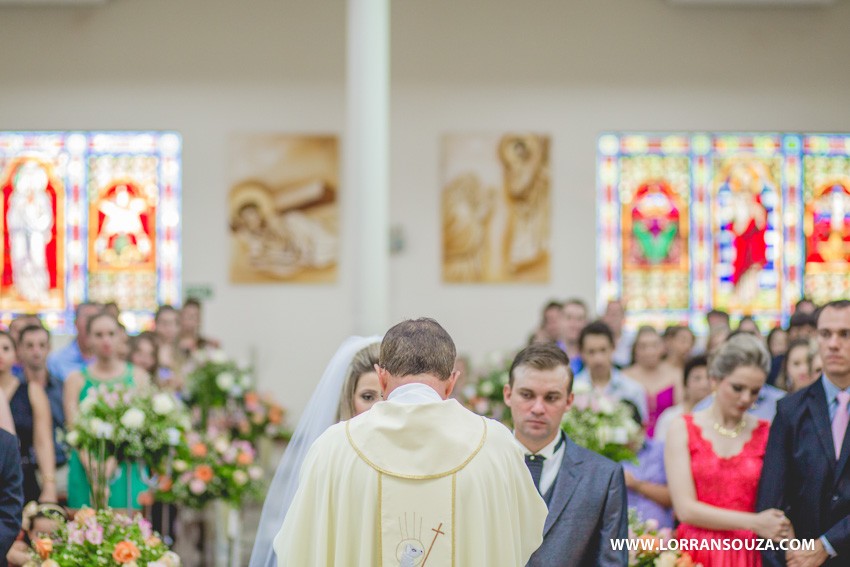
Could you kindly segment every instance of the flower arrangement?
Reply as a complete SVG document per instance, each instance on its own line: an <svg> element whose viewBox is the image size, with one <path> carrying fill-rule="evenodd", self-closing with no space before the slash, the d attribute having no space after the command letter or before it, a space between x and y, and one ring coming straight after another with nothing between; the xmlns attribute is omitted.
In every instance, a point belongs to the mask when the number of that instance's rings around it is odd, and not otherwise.
<svg viewBox="0 0 850 567"><path fill-rule="evenodd" d="M108 566L123 565L141 567L180 567L181 563L179 556L169 550L157 533L152 530L150 523L139 515L132 518L110 509L96 510L87 507L79 510L72 521L62 522L54 539L43 534L33 539L32 560L28 565L44 567Z"/></svg>
<svg viewBox="0 0 850 567"><path fill-rule="evenodd" d="M510 411L504 402L503 392L504 386L509 380L509 371L514 357L513 353L505 353L495 352L490 354L489 370L479 376L476 382L467 386L463 391L467 407L476 413L495 419L509 426L512 422Z"/></svg>
<svg viewBox="0 0 850 567"><path fill-rule="evenodd" d="M644 543L629 551L628 567L702 567L701 563L696 565L688 553L676 550L669 550L665 544L674 537L672 530L665 528L659 529L657 522L653 520L643 521L639 518L635 509L630 508L628 517L629 539L643 541Z"/></svg>
<svg viewBox="0 0 850 567"><path fill-rule="evenodd" d="M242 367L230 358L221 350L198 350L193 354L188 366L189 370L187 382L187 401L192 405L199 407L201 411L201 426L206 429L209 410L216 408L226 408L235 401L242 402L245 393L252 385L253 381L249 370Z"/></svg>
<svg viewBox="0 0 850 567"><path fill-rule="evenodd" d="M262 395L252 390L245 393L243 399L244 404L231 417L234 436L255 443L262 437L277 440L288 440L291 436L291 432L285 426L285 409L273 400L270 394Z"/></svg>
<svg viewBox="0 0 850 567"><path fill-rule="evenodd" d="M263 469L255 464L256 452L252 444L246 440L232 439L229 435L210 430L205 436L191 431L177 450L176 456L169 469L159 471L156 499L166 503L180 503L196 509L203 508L209 501L222 500L236 507L240 507L243 501L261 496Z"/></svg>
<svg viewBox="0 0 850 567"><path fill-rule="evenodd" d="M562 427L568 436L579 445L617 462L628 461L637 462L637 453L643 441L643 433L641 428L634 420L629 407L604 395L593 392L589 384L577 383L573 387L574 399L572 407L563 417Z"/></svg>
<svg viewBox="0 0 850 567"><path fill-rule="evenodd" d="M171 393L159 391L153 388L131 388L123 386L109 387L102 385L91 390L80 404L80 415L66 438L67 442L76 449L98 454L103 450L107 456L113 456L119 461L144 461L149 467L157 467L172 448L180 443L181 435L192 427L186 407Z"/></svg>

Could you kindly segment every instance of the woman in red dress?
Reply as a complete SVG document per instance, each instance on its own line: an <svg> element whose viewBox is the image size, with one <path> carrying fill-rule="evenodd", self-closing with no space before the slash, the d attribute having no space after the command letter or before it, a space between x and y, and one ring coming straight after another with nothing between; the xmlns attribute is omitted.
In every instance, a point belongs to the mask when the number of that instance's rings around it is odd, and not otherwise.
<svg viewBox="0 0 850 567"><path fill-rule="evenodd" d="M712 404L704 410L680 417L670 428L665 449L665 462L674 510L681 523L676 533L682 550L687 550L693 561L707 567L761 567L761 558L755 539L779 539L793 537L789 521L782 511L774 509L755 514L755 505L770 423L756 418L746 412L755 401L769 371L770 357L764 344L755 337L740 333L724 343L710 362L709 369L715 392Z"/></svg>

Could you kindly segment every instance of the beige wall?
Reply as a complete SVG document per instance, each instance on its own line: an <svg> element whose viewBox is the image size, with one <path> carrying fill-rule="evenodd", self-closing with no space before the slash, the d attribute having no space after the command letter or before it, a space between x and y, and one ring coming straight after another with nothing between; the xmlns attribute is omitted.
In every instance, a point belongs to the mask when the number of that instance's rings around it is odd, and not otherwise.
<svg viewBox="0 0 850 567"><path fill-rule="evenodd" d="M607 130L777 130L850 131L850 2L816 10L676 8L660 0L453 0L395 0L392 23L392 218L405 232L406 248L392 259L391 317L432 315L445 324L462 350L480 359L491 350L519 346L536 322L538 309L548 298L580 295L593 302L595 286L595 144L597 133ZM353 260L344 257L339 283L325 286L233 286L228 283L229 240L226 225L226 142L231 131L340 132L344 126L345 17L343 0L114 0L103 7L80 9L0 8L0 129L174 129L184 139L184 283L212 283L216 296L207 306L206 327L240 357L256 352L261 381L298 414L338 342L353 331ZM528 129L551 134L554 216L552 279L549 285L444 286L440 281L439 137L448 132L507 130ZM344 237L356 230L349 207L344 210Z"/></svg>

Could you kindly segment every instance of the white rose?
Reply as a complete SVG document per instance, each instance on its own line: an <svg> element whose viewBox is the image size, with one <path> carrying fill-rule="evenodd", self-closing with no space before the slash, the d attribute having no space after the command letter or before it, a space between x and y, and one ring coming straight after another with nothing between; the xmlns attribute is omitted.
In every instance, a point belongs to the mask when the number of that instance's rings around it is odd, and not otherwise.
<svg viewBox="0 0 850 567"><path fill-rule="evenodd" d="M185 461L181 460L175 460L173 464L173 467L176 472L181 473L187 470L188 469L188 465Z"/></svg>
<svg viewBox="0 0 850 567"><path fill-rule="evenodd" d="M263 474L263 469L258 466L250 466L248 473L249 477L253 480L258 480L262 478Z"/></svg>
<svg viewBox="0 0 850 567"><path fill-rule="evenodd" d="M179 556L175 553L171 551L167 551L159 560L164 563L169 567L181 567L181 560Z"/></svg>
<svg viewBox="0 0 850 567"><path fill-rule="evenodd" d="M228 357L224 351L220 349L217 349L210 352L210 360L217 364L222 364L228 361Z"/></svg>
<svg viewBox="0 0 850 567"><path fill-rule="evenodd" d="M72 430L67 434L66 439L67 443L73 447L77 447L77 444L79 440L79 434L76 430Z"/></svg>
<svg viewBox="0 0 850 567"><path fill-rule="evenodd" d="M225 453L230 447L230 444L226 438L220 437L214 441L213 446L217 452L221 454Z"/></svg>
<svg viewBox="0 0 850 567"><path fill-rule="evenodd" d="M167 393L159 393L153 397L152 404L154 412L159 415L166 415L172 412L176 409L176 403L175 403L172 395Z"/></svg>
<svg viewBox="0 0 850 567"><path fill-rule="evenodd" d="M671 551L663 551L656 560L655 564L659 567L675 567L677 558L675 553Z"/></svg>
<svg viewBox="0 0 850 567"><path fill-rule="evenodd" d="M615 412L616 406L610 399L604 397L600 397L598 401L599 409L602 414L610 415Z"/></svg>
<svg viewBox="0 0 850 567"><path fill-rule="evenodd" d="M123 426L129 429L140 429L145 422L146 417L143 411L137 408L131 408L125 412L120 421Z"/></svg>
<svg viewBox="0 0 850 567"><path fill-rule="evenodd" d="M79 410L80 408L80 413L86 413L90 411L94 407L96 403L96 396L89 394L80 403Z"/></svg>
<svg viewBox="0 0 850 567"><path fill-rule="evenodd" d="M216 383L219 388L223 391L227 391L231 389L234 385L235 381L233 374L228 372L220 373L216 378Z"/></svg>
<svg viewBox="0 0 850 567"><path fill-rule="evenodd" d="M583 381L575 382L573 387L573 391L575 395L585 395L591 393L591 387L588 383Z"/></svg>
<svg viewBox="0 0 850 567"><path fill-rule="evenodd" d="M610 442L611 437L611 433L610 429L606 426L601 426L596 430L596 435L599 442L604 445Z"/></svg>
<svg viewBox="0 0 850 567"><path fill-rule="evenodd" d="M173 427L166 430L166 434L168 438L168 444L173 447L180 445L181 434L179 430Z"/></svg>
<svg viewBox="0 0 850 567"><path fill-rule="evenodd" d="M617 444L624 445L628 443L628 433L626 429L622 427L618 427L613 429L611 437L611 442Z"/></svg>
<svg viewBox="0 0 850 567"><path fill-rule="evenodd" d="M114 434L114 426L99 419L96 418L91 421L91 426L92 430L97 438L104 439L112 439Z"/></svg>
<svg viewBox="0 0 850 567"><path fill-rule="evenodd" d="M233 479L235 483L239 486L243 486L248 483L249 478L247 473L241 470L236 470L233 474Z"/></svg>

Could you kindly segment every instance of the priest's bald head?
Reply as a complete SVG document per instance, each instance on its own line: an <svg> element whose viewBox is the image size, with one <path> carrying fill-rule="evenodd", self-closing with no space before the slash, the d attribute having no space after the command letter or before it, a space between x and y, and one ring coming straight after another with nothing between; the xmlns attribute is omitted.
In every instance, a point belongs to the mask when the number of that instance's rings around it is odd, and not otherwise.
<svg viewBox="0 0 850 567"><path fill-rule="evenodd" d="M413 320L406 320L392 327L384 336L381 346L379 363L375 366L384 395L384 400L396 388L402 385L412 383L422 383L431 387L444 399L448 398L459 375L454 369L456 350L453 340L444 328L434 320L429 318L420 318Z"/></svg>

